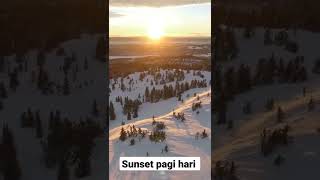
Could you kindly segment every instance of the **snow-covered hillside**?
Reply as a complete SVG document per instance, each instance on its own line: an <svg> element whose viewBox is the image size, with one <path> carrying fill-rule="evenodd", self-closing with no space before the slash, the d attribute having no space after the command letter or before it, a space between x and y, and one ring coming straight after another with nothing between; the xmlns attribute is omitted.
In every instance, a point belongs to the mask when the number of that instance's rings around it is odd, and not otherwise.
<svg viewBox="0 0 320 180"><path fill-rule="evenodd" d="M159 113L154 119L157 122L164 122L165 126L166 137L165 141L156 143L150 141L148 136L138 141L137 139L135 145L129 145L129 140L122 142L119 138L122 126L126 131L131 126L145 130L151 131L154 127L152 124L153 118L141 119L131 123L130 121L126 125L113 128L109 130L109 157L110 179L115 180L137 179L142 180L148 180L173 179L177 180L188 179L199 179L203 180L210 179L211 164L211 135L211 101L210 90L205 90L198 94L199 100L195 97L191 97L173 108L176 114L180 113L184 113L185 119L183 122L173 117L173 111L169 110L165 112L166 108L162 109L165 105L169 105L172 100L166 102L157 108L151 109L155 111L159 110L166 113L161 114ZM184 172L174 171L153 171L149 172L119 171L119 156L146 156L147 152L151 156L157 157L166 156L186 156L201 157L201 170L199 171ZM192 104L201 101L203 107L199 109L199 114L192 110ZM199 132L201 134L204 130L209 134L209 138L200 138L196 139L196 133ZM167 153L162 150L167 145L169 149Z"/></svg>
<svg viewBox="0 0 320 180"><path fill-rule="evenodd" d="M45 145L50 130L50 112L55 113L59 110L59 122L60 120L60 115L64 122L71 121L75 128L79 122L89 118L95 123L97 123L102 129L105 125L105 118L107 90L106 84L107 80L106 73L106 63L96 59L96 51L97 41L101 36L84 35L80 38L63 43L60 47L49 52L40 53L37 49L18 57L14 55L9 57L5 57L1 60L3 69L0 73L0 80L3 84L7 97L1 97L1 102L3 107L0 113L0 128L7 124L12 133L17 154L17 159L20 165L21 171L21 180L48 179L57 179L59 172L59 164L50 168L46 168ZM96 144L93 148L90 157L91 170L90 175L85 175L83 179L101 179L105 178L107 173L104 167L107 167L106 141L104 137L99 137L94 139ZM67 168L70 174L70 179L76 179L74 174L75 165L70 165ZM37 120L24 128L23 122L34 118ZM94 101L96 99L96 108L98 113L94 116L92 112ZM16 79L18 80L17 86L13 85ZM27 117L22 114L27 111Z"/></svg>
<svg viewBox="0 0 320 180"><path fill-rule="evenodd" d="M137 179L141 180L176 179L210 179L211 141L211 87L210 85L211 73L206 71L183 70L173 69L154 69L147 71L134 73L124 77L110 80L109 88L111 92L109 100L114 108L115 117L110 119L109 126L109 178L113 180L118 180ZM160 171L139 172L129 171L119 171L119 158L124 156L150 156L154 157L169 156L190 156L201 157L201 170L196 172ZM152 139L152 134L157 134L158 132L165 133L164 137L159 135L160 140L156 137ZM130 117L136 111L131 109L137 109L136 117ZM129 103L130 100L139 103ZM194 108L197 103L201 105Z"/></svg>
<svg viewBox="0 0 320 180"><path fill-rule="evenodd" d="M156 89L160 89L164 87L164 85L169 86L175 86L176 81L172 81L167 83L161 84L160 83L156 85L156 81L152 86L151 81L153 80L153 76L146 71L142 73L146 74L143 80L138 80L141 72L137 72L123 78L123 84L128 85L126 90L121 91L121 78L113 79L110 80L109 88L112 89L113 84L116 82L118 83L113 86L115 87L110 93L109 101L115 102L116 97L128 97L131 99L139 99L142 101L147 86L151 90L153 86ZM143 119L150 118L154 116L156 117L164 114L171 111L177 107L181 102L176 98L170 98L154 103L148 102L144 102L140 105L139 110L139 115L137 118L133 118L132 121L138 121L139 119ZM178 82L181 84L188 82L189 83L193 80L201 81L205 80L207 87L203 88L194 88L189 90L182 94L181 99L188 99L189 96L193 96L195 92L196 93L202 92L210 89L209 81L211 77L211 73L207 71L200 72L203 74L203 78L197 75L192 74L198 72L192 70L188 71L184 70L184 79ZM116 120L110 121L109 128L110 129L120 125L123 121L126 122L127 120L127 114L123 114L123 109L121 103L114 103L115 110L116 116ZM169 73L173 73L175 70L160 70L159 73L164 76ZM129 85L130 80L133 84ZM138 97L140 93L140 99Z"/></svg>
<svg viewBox="0 0 320 180"><path fill-rule="evenodd" d="M217 165L217 161L230 162L234 162L234 167L231 174L234 174L240 179L254 180L259 179L263 180L274 179L319 179L317 164L320 162L320 145L318 139L320 135L319 131L320 123L318 119L320 112L320 108L318 103L320 98L320 78L319 74L313 73L315 61L320 57L316 44L320 39L320 34L297 30L296 32L291 30L287 33L289 41L298 43L298 50L296 53L288 51L283 45L278 45L274 42L268 45L264 45L265 35L265 30L262 28L258 28L252 37L246 39L243 35L244 29L235 29L234 32L238 54L232 61L221 63L223 70L232 67L238 68L242 64L251 68L252 86L243 92L236 94L233 100L228 101L226 117L228 122L232 121L232 126L229 122L223 125L214 125L213 134L214 148L212 153L215 177L217 178L221 164ZM286 73L290 72L289 61L295 61L295 59L303 59L299 65L307 71L307 79L299 81L283 80L281 74L279 59L282 59L285 65ZM260 84L255 84L254 76L259 78L257 71L258 60L264 57L268 63L273 57L276 63L275 73L272 77L272 81L265 83L261 81ZM275 135L287 126L288 128L288 133L284 138L289 141L285 143L278 143L270 140L271 144L273 143L271 153L263 155L263 133L265 128L267 134L271 132ZM268 102L271 98L274 102L271 109L267 109ZM272 40L281 30L272 30ZM226 169L225 176L231 175ZM279 106L281 109L281 117L279 114ZM213 117L217 119L217 113ZM301 74L297 73L299 78Z"/></svg>

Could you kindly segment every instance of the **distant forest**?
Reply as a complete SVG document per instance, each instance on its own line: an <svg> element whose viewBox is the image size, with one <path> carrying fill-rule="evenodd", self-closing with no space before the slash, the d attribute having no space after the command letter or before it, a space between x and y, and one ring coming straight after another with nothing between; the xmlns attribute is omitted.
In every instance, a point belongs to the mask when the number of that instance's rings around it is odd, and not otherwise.
<svg viewBox="0 0 320 180"><path fill-rule="evenodd" d="M320 0L216 0L214 3L213 20L215 25L223 24L235 26L239 27L248 26L266 26L270 28L300 28L312 31L320 31L320 13L319 9L320 5Z"/></svg>
<svg viewBox="0 0 320 180"><path fill-rule="evenodd" d="M34 48L39 48L45 50L49 50L56 47L60 43L64 41L79 37L80 34L87 33L105 33L106 29L106 17L105 13L106 7L106 0L32 0L28 1L22 0L9 0L7 1L2 1L0 8L0 22L1 26L0 35L0 56L9 55L13 53L18 53L23 54L27 51Z"/></svg>

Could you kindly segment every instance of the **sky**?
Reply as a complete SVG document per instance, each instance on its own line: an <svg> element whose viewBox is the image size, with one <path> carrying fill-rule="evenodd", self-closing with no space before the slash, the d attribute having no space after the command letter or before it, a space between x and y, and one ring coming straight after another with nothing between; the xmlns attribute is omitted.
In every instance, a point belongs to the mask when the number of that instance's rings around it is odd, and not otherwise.
<svg viewBox="0 0 320 180"><path fill-rule="evenodd" d="M111 0L109 8L109 33L110 37L129 37L136 36L149 37L155 39L166 36L167 37L188 37L192 36L196 37L205 36L209 37L211 33L211 5L210 0L157 0L159 1L151 0Z"/></svg>

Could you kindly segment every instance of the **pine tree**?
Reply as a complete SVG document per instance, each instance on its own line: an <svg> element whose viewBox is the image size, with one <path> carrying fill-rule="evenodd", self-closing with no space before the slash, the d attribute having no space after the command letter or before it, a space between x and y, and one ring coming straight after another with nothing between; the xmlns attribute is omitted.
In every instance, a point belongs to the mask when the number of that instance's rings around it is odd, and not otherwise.
<svg viewBox="0 0 320 180"><path fill-rule="evenodd" d="M19 180L21 176L21 170L19 162L17 158L16 152L16 148L14 144L14 138L12 132L6 123L5 124L4 122L2 134L3 132L2 139L2 144L0 143L2 148L7 149L2 156L5 157L0 163L0 164L3 163L4 165L2 171L4 180Z"/></svg>
<svg viewBox="0 0 320 180"><path fill-rule="evenodd" d="M278 107L277 114L277 122L282 122L284 117L284 112L283 112L281 107Z"/></svg>
<svg viewBox="0 0 320 180"><path fill-rule="evenodd" d="M57 176L57 180L69 180L70 178L70 174L69 169L66 162L63 159L58 168Z"/></svg>
<svg viewBox="0 0 320 180"><path fill-rule="evenodd" d="M134 108L133 117L133 118L137 118L138 116L138 108Z"/></svg>
<svg viewBox="0 0 320 180"><path fill-rule="evenodd" d="M131 146L135 144L135 139L131 139L130 142L130 144Z"/></svg>
<svg viewBox="0 0 320 180"><path fill-rule="evenodd" d="M130 111L128 111L127 118L127 120L131 120L131 115Z"/></svg>
<svg viewBox="0 0 320 180"><path fill-rule="evenodd" d="M229 120L228 122L227 129L232 129L233 127L233 120Z"/></svg>
<svg viewBox="0 0 320 180"><path fill-rule="evenodd" d="M109 108L110 120L115 120L116 118L115 110L113 104L111 100L110 103Z"/></svg>
<svg viewBox="0 0 320 180"><path fill-rule="evenodd" d="M150 102L150 94L148 86L147 86L145 90L145 100L146 102Z"/></svg>
<svg viewBox="0 0 320 180"><path fill-rule="evenodd" d="M84 70L88 70L88 62L87 57L85 57L84 64Z"/></svg>
<svg viewBox="0 0 320 180"><path fill-rule="evenodd" d="M63 93L66 97L67 96L70 94L70 90L69 83L67 76L65 76L64 81L63 89Z"/></svg>
<svg viewBox="0 0 320 180"><path fill-rule="evenodd" d="M54 114L51 110L50 112L49 119L49 125L48 126L49 130L52 130L54 126Z"/></svg>
<svg viewBox="0 0 320 180"><path fill-rule="evenodd" d="M7 92L7 91L3 82L1 82L0 85L0 97L3 98L7 98L8 97Z"/></svg>
<svg viewBox="0 0 320 180"><path fill-rule="evenodd" d="M0 111L3 110L3 103L1 99L0 102Z"/></svg>
<svg viewBox="0 0 320 180"><path fill-rule="evenodd" d="M79 178L85 177L90 175L91 173L91 163L89 157L84 157L82 158L80 157L76 167L75 170L75 176Z"/></svg>
<svg viewBox="0 0 320 180"><path fill-rule="evenodd" d="M98 109L96 100L94 100L92 108L92 113L94 116L98 116L99 114L99 110Z"/></svg>
<svg viewBox="0 0 320 180"><path fill-rule="evenodd" d="M125 141L127 137L127 134L123 127L122 126L120 134L120 138L118 138L122 141Z"/></svg>
<svg viewBox="0 0 320 180"><path fill-rule="evenodd" d="M96 49L96 58L99 60L103 61L105 60L106 48L106 43L107 43L105 39L105 37L102 37L98 39Z"/></svg>
<svg viewBox="0 0 320 180"><path fill-rule="evenodd" d="M310 100L309 99L308 107L308 111L312 111L314 108L315 106L312 96Z"/></svg>
<svg viewBox="0 0 320 180"><path fill-rule="evenodd" d="M39 113L39 111L36 112L36 117L35 122L36 120L35 124L36 122L36 136L37 138L41 138L43 137L43 133L42 124Z"/></svg>
<svg viewBox="0 0 320 180"><path fill-rule="evenodd" d="M169 150L168 148L168 145L166 145L164 149L164 150L167 154Z"/></svg>

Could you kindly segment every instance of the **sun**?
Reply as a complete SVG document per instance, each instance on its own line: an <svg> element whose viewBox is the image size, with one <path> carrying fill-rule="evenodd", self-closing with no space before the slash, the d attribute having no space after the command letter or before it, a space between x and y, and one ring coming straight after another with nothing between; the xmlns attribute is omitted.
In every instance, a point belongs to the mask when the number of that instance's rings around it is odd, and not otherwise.
<svg viewBox="0 0 320 180"><path fill-rule="evenodd" d="M158 24L154 24L154 23L150 25L148 29L148 37L153 40L160 40L161 38L164 34L164 32L163 27Z"/></svg>

